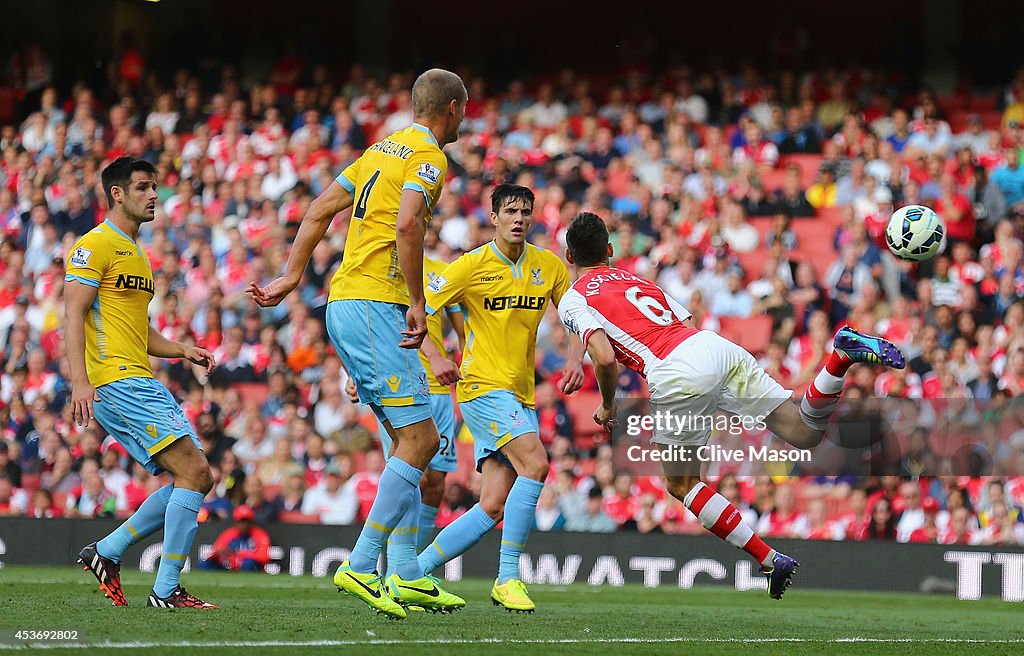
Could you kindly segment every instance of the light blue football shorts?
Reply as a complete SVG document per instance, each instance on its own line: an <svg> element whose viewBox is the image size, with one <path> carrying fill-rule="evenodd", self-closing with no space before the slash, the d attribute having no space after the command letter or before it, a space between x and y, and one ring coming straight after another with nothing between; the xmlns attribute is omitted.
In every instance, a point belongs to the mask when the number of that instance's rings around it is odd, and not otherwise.
<svg viewBox="0 0 1024 656"><path fill-rule="evenodd" d="M326 315L327 331L349 375L355 383L360 401L370 406L380 421L389 421L393 428L402 428L432 417L427 377L417 350L398 347L403 338L401 331L406 329L406 306L384 302L348 299L332 301L328 304Z"/></svg>
<svg viewBox="0 0 1024 656"><path fill-rule="evenodd" d="M154 378L142 377L128 377L95 388L101 402L94 403L95 416L100 425L124 447L130 456L155 475L165 471L154 461L154 456L180 438L188 436L202 450L200 443L194 429L174 397L164 386Z"/></svg>

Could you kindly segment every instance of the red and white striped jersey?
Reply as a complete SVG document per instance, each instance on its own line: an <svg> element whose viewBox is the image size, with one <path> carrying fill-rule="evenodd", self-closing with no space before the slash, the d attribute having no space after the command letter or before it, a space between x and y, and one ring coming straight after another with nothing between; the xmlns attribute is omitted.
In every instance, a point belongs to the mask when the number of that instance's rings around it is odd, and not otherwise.
<svg viewBox="0 0 1024 656"><path fill-rule="evenodd" d="M692 314L651 282L618 268L604 267L590 271L576 281L558 304L560 318L566 327L580 337L585 346L595 330L604 330L615 352L617 360L645 377L681 343L699 331L682 324Z"/></svg>

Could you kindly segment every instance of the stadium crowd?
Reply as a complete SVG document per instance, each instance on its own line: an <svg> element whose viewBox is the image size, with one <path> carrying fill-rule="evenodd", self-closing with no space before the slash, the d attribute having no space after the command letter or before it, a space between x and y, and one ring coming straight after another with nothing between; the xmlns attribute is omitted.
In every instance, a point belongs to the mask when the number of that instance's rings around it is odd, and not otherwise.
<svg viewBox="0 0 1024 656"><path fill-rule="evenodd" d="M911 362L905 371L857 370L848 396L972 401L980 410L962 415L959 428L993 435L987 461L973 469L931 449L922 430L896 470L868 478L722 472L716 486L764 536L1024 545L1024 420L1012 413L994 420L981 406L1024 393L1024 71L995 97L938 96L879 71L850 70L763 75L750 66L732 74L680 68L656 76L636 69L596 79L570 72L493 89L484 78L465 75L470 96L461 140L449 147L450 176L427 233L428 254L448 261L490 239L488 189L501 180L525 184L537 192L531 241L562 253L567 222L581 209L596 211L612 227L616 266L653 279L691 312L700 327L744 338L774 378L801 391L819 369L839 324L881 334L902 346ZM202 516L228 520L244 504L258 524L277 519L352 525L366 517L383 463L372 414L347 400L344 373L322 326L328 283L342 256L348 218L342 214L314 254L299 290L277 309L259 310L244 293L250 280L263 284L280 272L300 220L311 201L371 142L410 123L411 72L376 78L357 65L341 77L292 57L278 61L265 81L243 85L239 69L226 65L213 85L182 69L166 81L147 69L141 53L124 52L103 89L77 84L63 93L37 79L19 122L0 128L0 367L0 516L124 516L164 482L139 468L96 424L82 429L71 423L61 327L64 259L72 242L104 219L105 203L97 172L124 153L149 160L159 171L159 211L139 236L155 271L152 321L165 336L211 348L220 365L210 378L186 362L154 361L154 372L179 398L209 457L216 481ZM542 437L551 450L552 471L536 515L539 530L700 532L700 524L653 479L617 469L613 449L592 424L594 379L576 399L559 397L555 380L567 354L568 337L552 310L539 336L537 395ZM946 253L923 266L899 262L885 248L883 228L894 207L919 202L932 206L947 221ZM478 477L466 461L450 483L437 523L442 527L473 504ZM643 380L623 371L622 395L643 396Z"/></svg>

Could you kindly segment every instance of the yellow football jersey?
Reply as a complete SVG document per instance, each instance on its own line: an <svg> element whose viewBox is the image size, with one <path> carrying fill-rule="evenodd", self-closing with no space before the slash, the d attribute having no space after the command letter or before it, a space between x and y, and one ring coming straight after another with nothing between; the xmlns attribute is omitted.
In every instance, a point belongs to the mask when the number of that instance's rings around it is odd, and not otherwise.
<svg viewBox="0 0 1024 656"><path fill-rule="evenodd" d="M353 299L378 301L409 305L408 289L399 265L396 241L396 222L403 189L413 189L424 194L428 210L424 220L429 221L442 189L447 171L447 159L431 132L425 127L415 123L408 128L397 132L368 148L359 159L348 167L338 176L337 181L353 195L352 217L347 236L342 264L332 279L329 300Z"/></svg>
<svg viewBox="0 0 1024 656"><path fill-rule="evenodd" d="M80 238L68 254L65 281L76 281L99 289L86 319L86 370L91 384L96 387L128 377L153 377L148 354L149 323L148 308L154 293L153 272L147 255L130 237L107 220Z"/></svg>
<svg viewBox="0 0 1024 656"><path fill-rule="evenodd" d="M534 390L536 333L550 301L557 304L570 286L570 277L566 266L559 257L547 250L528 244L518 262L509 261L493 241L459 257L430 282L426 290L428 313L456 302L462 306L466 322L466 349L461 367L462 379L457 386L457 398L461 403L495 390L510 390L524 406L534 407Z"/></svg>
<svg viewBox="0 0 1024 656"><path fill-rule="evenodd" d="M446 354L443 330L444 313L440 311L427 316L428 337L442 355ZM425 287L448 266L446 262L424 256L424 283ZM427 373L430 394L450 394L449 386L440 385L431 370L428 358L420 351L420 358ZM457 303L447 307L456 309L460 308Z"/></svg>

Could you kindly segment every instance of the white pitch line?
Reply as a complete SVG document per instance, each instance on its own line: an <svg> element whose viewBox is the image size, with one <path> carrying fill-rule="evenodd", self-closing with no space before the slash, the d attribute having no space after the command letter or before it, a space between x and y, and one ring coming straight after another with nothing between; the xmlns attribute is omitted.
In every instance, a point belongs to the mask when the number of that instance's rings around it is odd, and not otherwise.
<svg viewBox="0 0 1024 656"><path fill-rule="evenodd" d="M276 647L319 647L429 645L513 644L534 645L578 644L642 644L682 643L703 644L780 643L838 644L853 643L902 644L914 643L931 644L1024 644L1024 639L916 638L877 638L855 637L822 639L793 637L767 638L700 638L690 637L644 638L624 637L620 638L544 639L507 639L501 638L412 640L390 639L355 640L269 641L243 641L123 642L82 643L32 642L21 644L0 644L0 650L57 649L143 649L166 648L253 648Z"/></svg>

